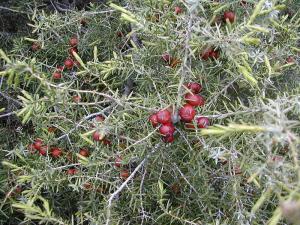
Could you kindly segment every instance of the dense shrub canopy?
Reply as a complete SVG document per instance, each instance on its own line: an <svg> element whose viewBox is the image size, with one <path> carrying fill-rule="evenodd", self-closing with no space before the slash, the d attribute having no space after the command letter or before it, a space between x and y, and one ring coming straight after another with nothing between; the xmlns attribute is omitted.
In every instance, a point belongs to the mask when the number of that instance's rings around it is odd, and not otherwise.
<svg viewBox="0 0 300 225"><path fill-rule="evenodd" d="M300 206L300 138L300 71L299 12L300 2L291 0L205 0L54 1L19 1L0 3L0 18L2 22L0 49L0 119L1 123L0 154L2 163L0 173L0 224L211 224L299 224Z"/></svg>

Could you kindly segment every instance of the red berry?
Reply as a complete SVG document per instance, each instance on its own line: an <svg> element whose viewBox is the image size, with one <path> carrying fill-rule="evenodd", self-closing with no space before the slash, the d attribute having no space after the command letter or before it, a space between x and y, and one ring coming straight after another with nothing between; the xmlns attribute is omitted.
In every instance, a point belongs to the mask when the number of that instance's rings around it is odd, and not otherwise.
<svg viewBox="0 0 300 225"><path fill-rule="evenodd" d="M72 59L66 59L64 63L65 67L68 69L72 69L74 65L74 63Z"/></svg>
<svg viewBox="0 0 300 225"><path fill-rule="evenodd" d="M112 145L111 141L107 139L103 139L102 142L104 145L111 146Z"/></svg>
<svg viewBox="0 0 300 225"><path fill-rule="evenodd" d="M174 136L173 135L169 135L162 138L162 140L166 143L172 143L174 140Z"/></svg>
<svg viewBox="0 0 300 225"><path fill-rule="evenodd" d="M78 41L77 37L72 37L71 39L70 37L69 44L73 47L74 47L78 45Z"/></svg>
<svg viewBox="0 0 300 225"><path fill-rule="evenodd" d="M93 140L95 141L99 141L103 139L101 138L100 137L100 133L97 131L96 130L93 134Z"/></svg>
<svg viewBox="0 0 300 225"><path fill-rule="evenodd" d="M193 106L203 106L205 102L205 99L201 96L196 94L188 93L185 95L185 99L187 103Z"/></svg>
<svg viewBox="0 0 300 225"><path fill-rule="evenodd" d="M98 122L102 122L106 119L105 118L103 115L99 115L95 117L95 121Z"/></svg>
<svg viewBox="0 0 300 225"><path fill-rule="evenodd" d="M79 154L84 157L88 157L90 154L88 150L86 149L80 149Z"/></svg>
<svg viewBox="0 0 300 225"><path fill-rule="evenodd" d="M214 50L210 52L210 58L217 59L219 58L219 52L215 50Z"/></svg>
<svg viewBox="0 0 300 225"><path fill-rule="evenodd" d="M206 49L202 52L200 57L204 60L208 60L211 56L211 52L214 50L210 47Z"/></svg>
<svg viewBox="0 0 300 225"><path fill-rule="evenodd" d="M64 68L63 66L57 66L57 71L61 72L65 69Z"/></svg>
<svg viewBox="0 0 300 225"><path fill-rule="evenodd" d="M122 158L119 156L117 156L115 160L115 164L113 164L117 167L121 167L122 165Z"/></svg>
<svg viewBox="0 0 300 225"><path fill-rule="evenodd" d="M181 11L183 11L181 7L177 6L175 8L175 14L177 15L181 13L183 12Z"/></svg>
<svg viewBox="0 0 300 225"><path fill-rule="evenodd" d="M36 43L33 43L31 47L32 51L38 51L41 47L38 43L34 42Z"/></svg>
<svg viewBox="0 0 300 225"><path fill-rule="evenodd" d="M158 111L156 115L157 115L157 121L162 124L164 124L171 123L172 121L172 117L170 112L166 109Z"/></svg>
<svg viewBox="0 0 300 225"><path fill-rule="evenodd" d="M225 21L228 20L229 20L230 23L233 23L235 20L235 13L231 11L225 11L223 16Z"/></svg>
<svg viewBox="0 0 300 225"><path fill-rule="evenodd" d="M194 107L189 104L188 104L183 105L179 110L179 116L180 116L182 121L186 122L190 122L194 119L196 112L194 108Z"/></svg>
<svg viewBox="0 0 300 225"><path fill-rule="evenodd" d="M39 154L43 156L46 156L47 155L48 147L49 146L41 146L39 150Z"/></svg>
<svg viewBox="0 0 300 225"><path fill-rule="evenodd" d="M41 146L42 148L43 142L41 139L37 139L35 140L33 145L36 150L40 150Z"/></svg>
<svg viewBox="0 0 300 225"><path fill-rule="evenodd" d="M169 53L164 53L162 56L162 60L166 62L166 63L170 63L171 59L171 57Z"/></svg>
<svg viewBox="0 0 300 225"><path fill-rule="evenodd" d="M119 37L123 37L124 36L123 32L119 31L117 33L118 38Z"/></svg>
<svg viewBox="0 0 300 225"><path fill-rule="evenodd" d="M153 127L157 127L159 124L157 116L157 114L152 114L149 118L149 120L151 123Z"/></svg>
<svg viewBox="0 0 300 225"><path fill-rule="evenodd" d="M80 102L81 98L81 97L77 95L78 96L73 96L73 101L77 103Z"/></svg>
<svg viewBox="0 0 300 225"><path fill-rule="evenodd" d="M122 170L120 173L120 177L125 180L129 177L129 171L126 169Z"/></svg>
<svg viewBox="0 0 300 225"><path fill-rule="evenodd" d="M209 119L206 117L200 117L196 119L198 128L207 128L210 124Z"/></svg>
<svg viewBox="0 0 300 225"><path fill-rule="evenodd" d="M61 73L59 72L54 72L53 75L53 79L61 79L62 77Z"/></svg>
<svg viewBox="0 0 300 225"><path fill-rule="evenodd" d="M69 55L71 56L75 55L72 53L76 52L74 53L78 53L78 51L77 47L73 47L69 49Z"/></svg>
<svg viewBox="0 0 300 225"><path fill-rule="evenodd" d="M160 134L164 135L165 136L169 136L174 134L175 130L175 128L173 124L168 124L166 125L162 125L159 129Z"/></svg>
<svg viewBox="0 0 300 225"><path fill-rule="evenodd" d="M74 175L78 172L77 169L73 168L69 168L67 171L67 174L70 175Z"/></svg>
<svg viewBox="0 0 300 225"><path fill-rule="evenodd" d="M185 86L195 94L199 94L197 93L201 92L202 88L201 84L195 82L191 82L185 85Z"/></svg>
<svg viewBox="0 0 300 225"><path fill-rule="evenodd" d="M286 61L288 62L286 63L294 63L295 61L293 57L291 56L289 56Z"/></svg>
<svg viewBox="0 0 300 225"><path fill-rule="evenodd" d="M62 150L59 148L55 147L51 149L51 156L54 158L59 158L62 154Z"/></svg>

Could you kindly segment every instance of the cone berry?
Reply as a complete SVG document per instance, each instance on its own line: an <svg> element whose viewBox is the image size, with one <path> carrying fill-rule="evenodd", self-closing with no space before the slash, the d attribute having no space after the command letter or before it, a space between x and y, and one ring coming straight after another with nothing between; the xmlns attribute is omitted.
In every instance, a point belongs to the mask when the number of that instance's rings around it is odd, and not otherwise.
<svg viewBox="0 0 300 225"><path fill-rule="evenodd" d="M231 23L234 23L235 19L235 13L231 11L225 11L223 16L225 21L227 20Z"/></svg>
<svg viewBox="0 0 300 225"><path fill-rule="evenodd" d="M172 119L171 113L166 109L158 111L156 115L157 115L157 121L162 124L164 124L171 123Z"/></svg>
<svg viewBox="0 0 300 225"><path fill-rule="evenodd" d="M205 102L205 99L201 96L196 94L188 93L185 95L185 99L187 103L193 106L203 106Z"/></svg>
<svg viewBox="0 0 300 225"><path fill-rule="evenodd" d="M90 154L88 150L86 149L80 149L79 154L84 157L88 157Z"/></svg>
<svg viewBox="0 0 300 225"><path fill-rule="evenodd" d="M71 59L66 59L64 63L65 67L70 70L71 69L73 68L74 64L73 60Z"/></svg>
<svg viewBox="0 0 300 225"><path fill-rule="evenodd" d="M159 129L160 134L162 134L164 136L170 136L174 134L175 130L175 128L173 124L165 124L167 125L162 125Z"/></svg>
<svg viewBox="0 0 300 225"><path fill-rule="evenodd" d="M180 116L182 121L186 122L190 122L194 119L196 112L193 106L189 104L185 104L184 106L179 109L179 116Z"/></svg>
<svg viewBox="0 0 300 225"><path fill-rule="evenodd" d="M59 158L62 154L62 150L59 148L55 147L51 149L51 156L54 158Z"/></svg>
<svg viewBox="0 0 300 225"><path fill-rule="evenodd" d="M184 85L192 92L192 93L197 94L201 92L202 88L201 84L195 82L191 82Z"/></svg>
<svg viewBox="0 0 300 225"><path fill-rule="evenodd" d="M152 114L149 118L149 120L151 123L153 127L157 127L159 124L157 116L157 114Z"/></svg>
<svg viewBox="0 0 300 225"><path fill-rule="evenodd" d="M206 117L200 117L196 119L198 128L207 128L210 124L209 119Z"/></svg>
<svg viewBox="0 0 300 225"><path fill-rule="evenodd" d="M76 37L72 37L71 39L70 37L69 44L73 47L74 47L78 45L78 38Z"/></svg>
<svg viewBox="0 0 300 225"><path fill-rule="evenodd" d="M117 156L115 160L115 164L114 165L119 168L122 166L122 158L119 156Z"/></svg>

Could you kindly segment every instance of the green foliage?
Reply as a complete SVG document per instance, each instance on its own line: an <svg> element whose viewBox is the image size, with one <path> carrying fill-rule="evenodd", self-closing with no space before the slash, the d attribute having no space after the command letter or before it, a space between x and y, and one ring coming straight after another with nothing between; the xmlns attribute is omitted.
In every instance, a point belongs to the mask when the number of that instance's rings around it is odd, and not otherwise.
<svg viewBox="0 0 300 225"><path fill-rule="evenodd" d="M300 6L298 1L256 0L237 1L157 0L133 0L90 4L81 10L70 7L61 12L50 7L39 10L44 4L33 2L24 5L22 1L10 8L18 11L27 7L28 25L32 32L9 39L13 47L0 50L1 64L1 97L5 98L0 107L1 130L0 155L2 162L0 173L1 194L0 213L0 223L7 224L73 224L284 224L288 221L296 223L299 214L300 168L299 164L300 96L299 37L300 13L292 10ZM168 144L164 143L157 131L147 120L150 115L159 109L172 108L174 115L184 103L184 94L189 91L183 86L188 82L202 83L203 89L201 93L206 99L205 106L197 108L197 115L209 117L211 124L207 129L186 129L182 122L176 123L175 142ZM53 75L68 57L78 63L70 70L65 68L60 79L54 79ZM45 157L29 146L38 138L42 139L45 146ZM219 52L220 57L204 60L201 56L208 47ZM236 22L223 21L223 12L234 9ZM78 53L70 54L70 37L78 37ZM62 156L56 158L51 155L55 146L62 150ZM86 157L79 154L81 148L88 148L90 155ZM168 53L171 58L169 62L162 60L163 53ZM17 127L10 126L7 117L17 122ZM121 156L121 167L115 163L116 156ZM177 14L173 11L176 6L181 7L182 12ZM12 103L16 105L11 112L6 111ZM100 135L99 141L95 141L95 131Z"/></svg>

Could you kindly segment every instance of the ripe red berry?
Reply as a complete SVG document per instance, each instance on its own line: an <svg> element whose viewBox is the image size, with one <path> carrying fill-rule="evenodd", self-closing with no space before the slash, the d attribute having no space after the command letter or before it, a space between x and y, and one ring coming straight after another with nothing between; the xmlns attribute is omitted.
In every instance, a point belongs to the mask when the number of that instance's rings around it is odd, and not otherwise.
<svg viewBox="0 0 300 225"><path fill-rule="evenodd" d="M80 149L79 154L84 157L88 157L90 154L88 150L86 149Z"/></svg>
<svg viewBox="0 0 300 225"><path fill-rule="evenodd" d="M225 11L223 16L225 21L228 20L229 20L230 23L234 23L235 19L235 13L231 11Z"/></svg>
<svg viewBox="0 0 300 225"><path fill-rule="evenodd" d="M187 122L191 122L194 118L196 114L196 112L194 108L194 107L189 104L185 104L184 106L179 109L179 116L180 116L182 121Z"/></svg>
<svg viewBox="0 0 300 225"><path fill-rule="evenodd" d="M53 79L61 79L62 78L62 74L59 72L54 72L53 75Z"/></svg>
<svg viewBox="0 0 300 225"><path fill-rule="evenodd" d="M289 56L286 61L288 62L286 63L294 63L295 61L293 57L291 56Z"/></svg>
<svg viewBox="0 0 300 225"><path fill-rule="evenodd" d="M34 42L36 43L33 43L31 47L32 51L38 51L41 47L38 43Z"/></svg>
<svg viewBox="0 0 300 225"><path fill-rule="evenodd" d="M213 50L210 54L210 58L216 59L220 58L218 57L220 56L218 51L217 50Z"/></svg>
<svg viewBox="0 0 300 225"><path fill-rule="evenodd" d="M62 150L59 148L55 147L51 149L51 156L54 158L59 158L62 154Z"/></svg>
<svg viewBox="0 0 300 225"><path fill-rule="evenodd" d="M185 99L187 103L193 106L203 106L205 102L205 99L201 96L196 94L188 93L185 95Z"/></svg>
<svg viewBox="0 0 300 225"><path fill-rule="evenodd" d="M171 57L169 53L164 53L162 56L162 60L166 62L166 63L170 63L171 61Z"/></svg>
<svg viewBox="0 0 300 225"><path fill-rule="evenodd" d="M33 145L36 150L40 150L41 146L42 148L43 142L41 139L36 139L33 144Z"/></svg>
<svg viewBox="0 0 300 225"><path fill-rule="evenodd" d="M67 171L67 175L74 175L78 172L77 169L73 168L69 168Z"/></svg>
<svg viewBox="0 0 300 225"><path fill-rule="evenodd" d="M169 135L162 138L162 140L166 143L172 143L174 140L174 136L173 135Z"/></svg>
<svg viewBox="0 0 300 225"><path fill-rule="evenodd" d="M207 128L210 124L209 119L206 117L200 117L196 119L198 128Z"/></svg>
<svg viewBox="0 0 300 225"><path fill-rule="evenodd" d="M76 52L74 53L78 53L78 51L77 47L73 47L69 49L69 55L71 56L75 55L72 53Z"/></svg>
<svg viewBox="0 0 300 225"><path fill-rule="evenodd" d="M39 150L39 154L43 156L46 156L47 155L48 147L49 146L41 146Z"/></svg>
<svg viewBox="0 0 300 225"><path fill-rule="evenodd" d="M169 136L174 134L175 130L175 128L173 124L168 124L166 125L162 125L159 129L160 134L164 135L165 136Z"/></svg>
<svg viewBox="0 0 300 225"><path fill-rule="evenodd" d="M181 13L183 12L181 11L183 11L181 7L177 6L175 8L175 14L177 15Z"/></svg>
<svg viewBox="0 0 300 225"><path fill-rule="evenodd" d="M214 50L210 47L206 49L201 53L200 57L204 60L208 60L210 58L211 52Z"/></svg>
<svg viewBox="0 0 300 225"><path fill-rule="evenodd" d="M127 169L123 169L120 173L120 177L125 180L129 177L129 171Z"/></svg>
<svg viewBox="0 0 300 225"><path fill-rule="evenodd" d="M65 67L68 69L72 69L74 65L74 63L72 59L66 59L64 63Z"/></svg>
<svg viewBox="0 0 300 225"><path fill-rule="evenodd" d="M164 124L171 123L172 121L172 116L170 112L166 109L158 111L156 115L157 115L157 121L162 124Z"/></svg>
<svg viewBox="0 0 300 225"><path fill-rule="evenodd" d="M119 156L117 156L115 160L115 164L113 164L117 167L121 167L122 165L122 158Z"/></svg>
<svg viewBox="0 0 300 225"><path fill-rule="evenodd" d="M96 130L93 134L93 136L92 136L94 141L99 141L103 139L100 137L100 133L97 131Z"/></svg>
<svg viewBox="0 0 300 225"><path fill-rule="evenodd" d="M157 114L152 114L149 118L149 120L151 123L153 127L157 127L159 124L157 116Z"/></svg>
<svg viewBox="0 0 300 225"><path fill-rule="evenodd" d="M80 102L81 98L80 96L76 95L77 96L73 96L73 101L77 103Z"/></svg>
<svg viewBox="0 0 300 225"><path fill-rule="evenodd" d="M76 37L72 37L71 39L70 37L69 44L73 47L74 47L78 45L78 38Z"/></svg>
<svg viewBox="0 0 300 225"><path fill-rule="evenodd" d="M102 142L104 145L111 146L112 145L111 141L107 139L103 139Z"/></svg>
<svg viewBox="0 0 300 225"><path fill-rule="evenodd" d="M195 82L191 82L184 85L189 89L189 90L195 94L199 94L197 93L201 92L202 88L201 84Z"/></svg>
<svg viewBox="0 0 300 225"><path fill-rule="evenodd" d="M103 115L99 115L95 117L95 121L98 122L102 122L106 119L105 118Z"/></svg>

